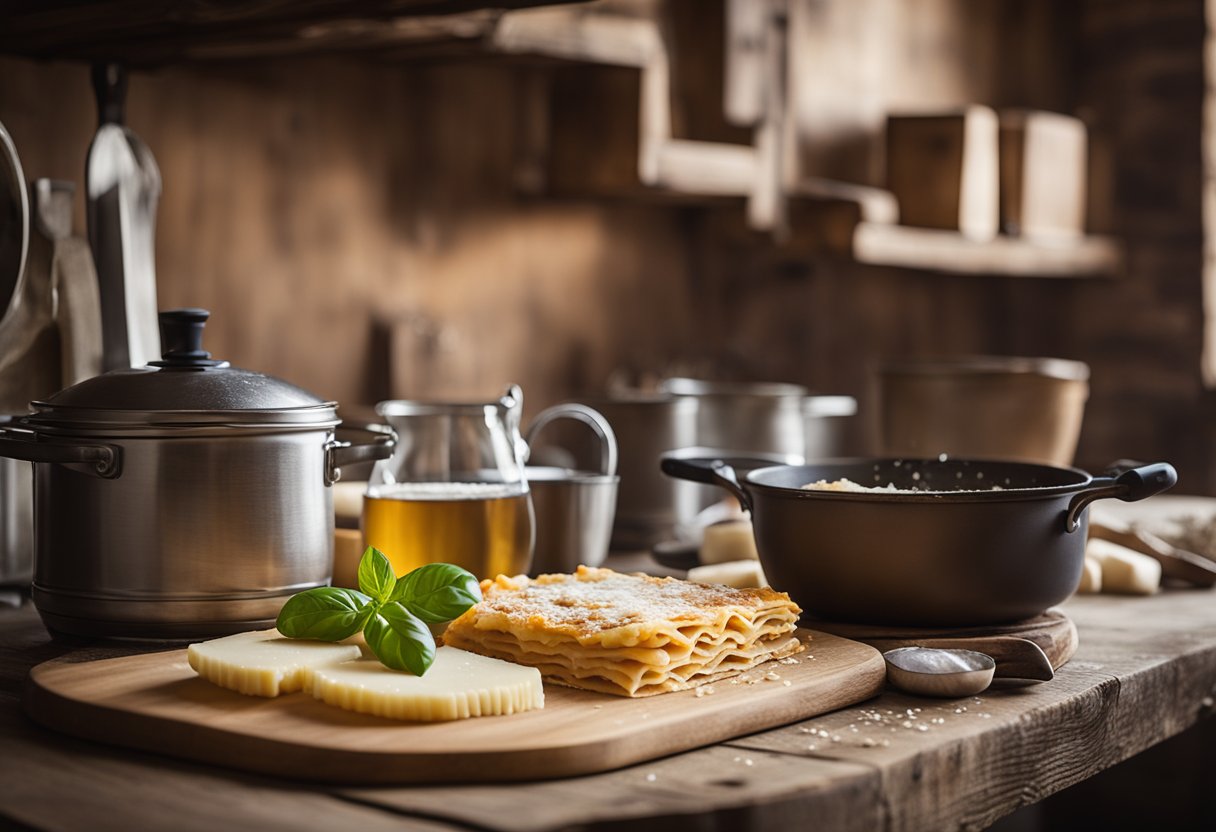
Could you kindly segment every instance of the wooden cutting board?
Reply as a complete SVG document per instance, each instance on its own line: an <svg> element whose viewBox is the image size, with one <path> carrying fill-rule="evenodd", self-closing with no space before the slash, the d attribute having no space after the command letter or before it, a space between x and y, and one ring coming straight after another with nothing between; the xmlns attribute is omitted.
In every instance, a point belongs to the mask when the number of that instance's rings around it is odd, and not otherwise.
<svg viewBox="0 0 1216 832"><path fill-rule="evenodd" d="M188 666L184 649L76 664L61 658L32 668L24 696L25 711L36 721L52 729L88 739L284 777L333 782L382 783L471 782L546 779L605 771L801 720L868 699L883 689L885 663L876 649L838 636L803 630L812 639L796 664L769 663L747 674L755 683L715 682L713 694L697 697L695 689L634 700L547 685L544 709L505 717L486 717L442 723L407 723L344 711L301 692L271 699L241 695L199 679ZM782 678L763 680L769 670Z"/></svg>

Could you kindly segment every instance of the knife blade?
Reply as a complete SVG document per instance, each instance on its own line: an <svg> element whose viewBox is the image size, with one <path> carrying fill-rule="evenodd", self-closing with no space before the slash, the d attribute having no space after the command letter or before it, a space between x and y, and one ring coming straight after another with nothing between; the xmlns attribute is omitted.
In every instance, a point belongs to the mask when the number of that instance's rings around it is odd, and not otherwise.
<svg viewBox="0 0 1216 832"><path fill-rule="evenodd" d="M162 187L161 173L148 146L123 123L127 81L125 71L115 64L98 64L93 67L93 81L99 109L99 128L89 149L86 170L88 231L99 282L103 336L103 370L142 366L160 357L154 253L155 218Z"/></svg>

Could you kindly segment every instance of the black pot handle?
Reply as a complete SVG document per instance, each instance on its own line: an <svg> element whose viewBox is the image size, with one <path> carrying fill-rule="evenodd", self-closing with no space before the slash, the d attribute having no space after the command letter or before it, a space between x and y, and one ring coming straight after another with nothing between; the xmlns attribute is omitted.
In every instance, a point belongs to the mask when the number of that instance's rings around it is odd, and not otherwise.
<svg viewBox="0 0 1216 832"><path fill-rule="evenodd" d="M1170 463L1137 464L1121 461L1110 468L1114 476L1098 477L1072 498L1066 516L1066 531L1071 533L1079 528L1081 514L1091 503L1099 499L1112 498L1127 502L1139 501L1169 489L1177 483L1177 472Z"/></svg>
<svg viewBox="0 0 1216 832"><path fill-rule="evenodd" d="M343 432L353 431L371 436L371 442L360 444L334 439L325 445L325 483L328 487L341 480L341 467L364 462L385 459L391 456L397 440L395 432L389 426L371 423L354 423L345 420L338 429Z"/></svg>
<svg viewBox="0 0 1216 832"><path fill-rule="evenodd" d="M744 510L750 512L752 508L751 499L743 487L734 468L724 460L717 458L681 458L677 455L665 454L661 457L660 468L666 474L672 477L722 487L732 494L739 502ZM769 461L757 460L760 465L772 465Z"/></svg>
<svg viewBox="0 0 1216 832"><path fill-rule="evenodd" d="M58 464L75 471L110 479L119 477L121 470L121 452L118 447L104 444L46 440L39 441L34 431L11 426L0 426L0 457L32 462Z"/></svg>

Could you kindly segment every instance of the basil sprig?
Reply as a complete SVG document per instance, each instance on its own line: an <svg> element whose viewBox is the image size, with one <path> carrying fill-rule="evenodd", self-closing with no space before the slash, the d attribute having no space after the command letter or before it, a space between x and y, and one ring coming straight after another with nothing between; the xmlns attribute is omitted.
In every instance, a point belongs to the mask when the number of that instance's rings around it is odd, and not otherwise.
<svg viewBox="0 0 1216 832"><path fill-rule="evenodd" d="M447 563L427 564L397 579L387 557L375 547L367 547L357 568L360 591L331 587L314 588L294 595L282 608L276 622L277 630L286 637L334 642L348 638L361 630L368 645L381 662L391 668L423 675L433 662L436 646L428 625L453 620L482 599L478 580L464 569Z"/></svg>

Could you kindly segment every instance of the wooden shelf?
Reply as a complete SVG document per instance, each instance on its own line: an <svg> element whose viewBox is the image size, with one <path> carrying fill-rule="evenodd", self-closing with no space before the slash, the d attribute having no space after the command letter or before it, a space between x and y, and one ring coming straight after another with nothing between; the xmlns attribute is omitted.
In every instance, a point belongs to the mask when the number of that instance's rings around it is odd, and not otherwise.
<svg viewBox="0 0 1216 832"><path fill-rule="evenodd" d="M1002 236L986 241L971 240L956 232L862 221L854 228L849 249L845 254L860 263L957 274L1057 277L1089 277L1112 276L1120 271L1122 264L1122 249L1118 242L1108 237L1092 236L1052 243Z"/></svg>
<svg viewBox="0 0 1216 832"><path fill-rule="evenodd" d="M277 57L294 54L348 52L411 56L462 44L478 47L503 12L541 5L575 4L586 0L320 0L223 2L144 0L12 0L0 14L0 53L42 59L115 61L139 68L187 62Z"/></svg>

